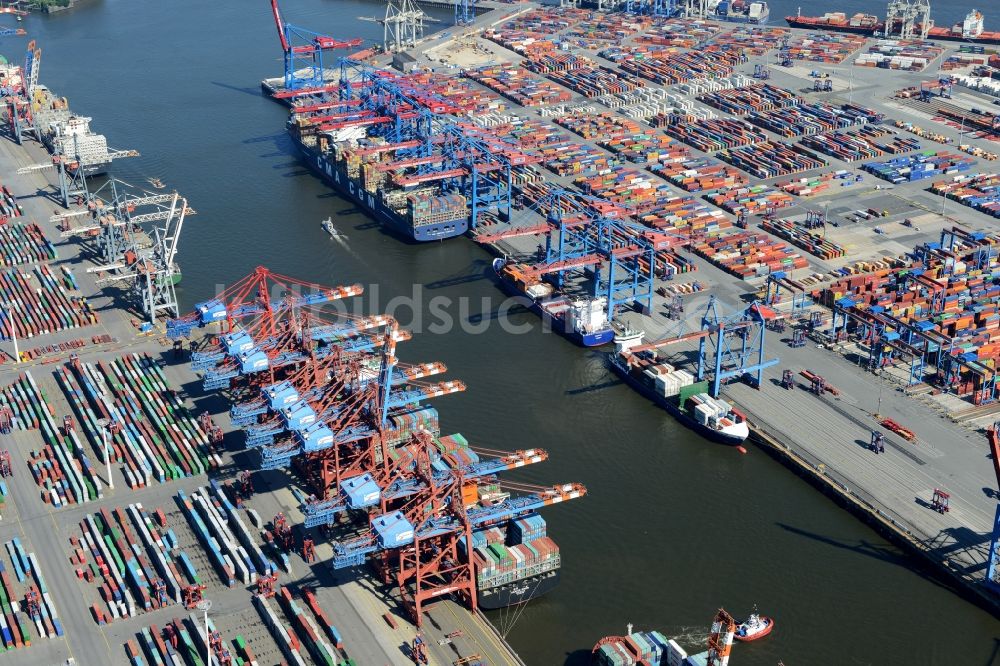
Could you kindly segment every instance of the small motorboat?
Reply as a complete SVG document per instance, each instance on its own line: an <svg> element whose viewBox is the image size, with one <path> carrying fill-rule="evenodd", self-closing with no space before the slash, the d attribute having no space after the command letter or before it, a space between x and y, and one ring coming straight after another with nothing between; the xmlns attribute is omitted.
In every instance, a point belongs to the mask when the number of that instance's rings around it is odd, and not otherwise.
<svg viewBox="0 0 1000 666"><path fill-rule="evenodd" d="M346 239L346 235L337 230L333 224L332 217L328 217L328 218L322 221L321 224L322 228L334 239Z"/></svg>
<svg viewBox="0 0 1000 666"><path fill-rule="evenodd" d="M147 180L150 185L156 189L163 189L167 186L158 178L148 178Z"/></svg>
<svg viewBox="0 0 1000 666"><path fill-rule="evenodd" d="M774 626L774 621L770 617L759 615L755 606L754 610L746 620L737 625L734 637L738 641L748 642L760 639L770 634Z"/></svg>

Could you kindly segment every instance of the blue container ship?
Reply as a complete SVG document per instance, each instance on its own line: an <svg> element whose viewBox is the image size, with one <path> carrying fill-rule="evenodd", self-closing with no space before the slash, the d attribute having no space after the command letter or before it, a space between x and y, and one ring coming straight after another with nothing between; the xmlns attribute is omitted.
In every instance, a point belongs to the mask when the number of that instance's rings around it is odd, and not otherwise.
<svg viewBox="0 0 1000 666"><path fill-rule="evenodd" d="M442 192L439 185L407 187L393 187L388 172L382 169L378 143L366 137L339 137L334 133L311 132L291 122L289 126L290 135L307 166L322 179L366 213L406 240L417 242L441 240L464 234L468 229L470 212L465 196L456 193Z"/></svg>

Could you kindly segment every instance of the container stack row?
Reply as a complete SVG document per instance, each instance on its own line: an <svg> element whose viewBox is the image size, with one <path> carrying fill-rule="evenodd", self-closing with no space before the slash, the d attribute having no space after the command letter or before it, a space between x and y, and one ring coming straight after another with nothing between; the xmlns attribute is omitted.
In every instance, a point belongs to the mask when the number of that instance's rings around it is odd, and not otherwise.
<svg viewBox="0 0 1000 666"><path fill-rule="evenodd" d="M840 108L821 102L815 102L810 104L800 104L765 112L754 112L747 117L750 122L787 138L813 135L845 128L868 122L869 115L860 113L849 107Z"/></svg>
<svg viewBox="0 0 1000 666"><path fill-rule="evenodd" d="M645 45L666 46L691 49L703 44L716 35L723 31L723 27L717 23L699 19L677 19L657 19L656 25L634 40L636 44Z"/></svg>
<svg viewBox="0 0 1000 666"><path fill-rule="evenodd" d="M635 57L625 58L618 65L625 73L648 80L661 85L673 85L692 80L725 78L733 74L736 67L746 62L746 55L738 48L707 51L694 51L663 54L659 57L643 58Z"/></svg>
<svg viewBox="0 0 1000 666"><path fill-rule="evenodd" d="M335 666L343 662L343 655L341 651L342 641L335 627L327 623L321 630L319 622L323 622L316 613L317 605L306 604L313 613L306 612L300 604L295 600L287 587L282 587L276 596L287 618L291 620L291 624L301 644L305 646L306 650L312 657L312 663L324 666ZM315 596L311 598L315 603Z"/></svg>
<svg viewBox="0 0 1000 666"><path fill-rule="evenodd" d="M845 256L846 252L844 248L820 235L797 224L789 219L767 219L761 222L761 228L787 241L813 255L821 259L830 260Z"/></svg>
<svg viewBox="0 0 1000 666"><path fill-rule="evenodd" d="M35 607L29 609L30 620L34 623L38 635L46 637L60 637L64 635L62 624L55 607L54 602L47 586L35 552L27 552L20 542L19 538L16 537L5 543L5 547L12 562L15 575L20 583L26 586L34 595Z"/></svg>
<svg viewBox="0 0 1000 666"><path fill-rule="evenodd" d="M0 266L8 267L53 260L57 258L56 248L44 235L41 229L34 223L25 224L9 222L0 226Z"/></svg>
<svg viewBox="0 0 1000 666"><path fill-rule="evenodd" d="M811 176L801 177L786 181L776 182L775 186L785 192L802 198L806 198L830 192L831 188L838 186L848 186L857 181L860 176L856 176L849 170L838 170Z"/></svg>
<svg viewBox="0 0 1000 666"><path fill-rule="evenodd" d="M812 152L798 146L792 146L782 143L768 142L725 150L718 154L719 158L745 171L758 178L765 179L797 173L823 167L828 163Z"/></svg>
<svg viewBox="0 0 1000 666"><path fill-rule="evenodd" d="M801 99L789 90L770 84L761 83L746 87L715 91L698 96L699 101L728 113L741 116L753 113L765 112L800 105Z"/></svg>
<svg viewBox="0 0 1000 666"><path fill-rule="evenodd" d="M573 47L590 50L597 50L606 46L610 43L617 43L629 38L649 28L653 21L652 17L626 13L593 13L585 19L578 22L560 36L560 41Z"/></svg>
<svg viewBox="0 0 1000 666"><path fill-rule="evenodd" d="M913 137L902 137L888 128L865 127L855 132L836 132L808 137L802 141L802 145L846 162L851 162L878 157L887 154L901 154L920 149L920 144Z"/></svg>
<svg viewBox="0 0 1000 666"><path fill-rule="evenodd" d="M306 666L307 662L303 655L304 649L298 637L293 629L287 625L275 611L270 601L260 594L253 594L252 599L254 604L290 666Z"/></svg>
<svg viewBox="0 0 1000 666"><path fill-rule="evenodd" d="M705 240L694 245L694 251L720 268L742 279L751 279L766 276L772 272L781 271L789 272L796 269L809 267L805 259L782 243L765 235L746 232L737 232Z"/></svg>
<svg viewBox="0 0 1000 666"><path fill-rule="evenodd" d="M664 135L644 128L636 122L611 113L604 112L596 114L577 114L562 116L554 121L587 139L591 139L627 161L635 163L674 162L688 158L690 154L689 149L673 141Z"/></svg>
<svg viewBox="0 0 1000 666"><path fill-rule="evenodd" d="M265 556L252 537L249 530L218 484L212 483L212 492L203 487L191 493L189 498L182 490L177 493L177 502L216 570L223 584L232 587L238 583L246 585L256 582L258 576L270 576L276 569L274 563Z"/></svg>
<svg viewBox="0 0 1000 666"><path fill-rule="evenodd" d="M490 65L466 71L465 75L516 103L526 107L545 106L571 101L572 96L569 92L532 74L520 66L505 63L497 65Z"/></svg>
<svg viewBox="0 0 1000 666"><path fill-rule="evenodd" d="M1000 174L978 174L970 176L958 176L950 180L935 182L931 189L935 193L949 198L994 217L1000 218Z"/></svg>
<svg viewBox="0 0 1000 666"><path fill-rule="evenodd" d="M14 426L24 430L39 429L44 444L41 450L29 452L28 466L36 483L40 488L43 501L57 508L68 505L96 500L102 495L103 485L96 475L95 469L74 429L56 424L53 410L29 371L4 389L4 401L14 409Z"/></svg>
<svg viewBox="0 0 1000 666"><path fill-rule="evenodd" d="M552 80L588 98L594 98L603 95L624 93L638 89L645 85L641 80L628 74L619 73L608 67L599 65L588 59L579 56L545 55L541 59L528 61L528 67L534 71L544 73Z"/></svg>
<svg viewBox="0 0 1000 666"><path fill-rule="evenodd" d="M98 624L108 624L114 619L133 616L140 611L149 611L181 603L183 589L190 585L198 585L202 582L195 565L184 550L180 549L176 534L168 526L163 509L148 511L140 504L131 504L124 508L102 509L86 516L79 523L81 535L69 538L73 552L71 560L78 578L98 585L103 607L96 603L91 606L91 613Z"/></svg>
<svg viewBox="0 0 1000 666"><path fill-rule="evenodd" d="M15 587L5 563L0 560L0 611L0 640L0 652L31 646L32 636L30 630L31 620L21 603L25 595L20 585Z"/></svg>
<svg viewBox="0 0 1000 666"><path fill-rule="evenodd" d="M105 439L113 462L119 464L128 485L133 488L145 487L154 481L160 482L198 475L220 464L218 455L209 451L209 439L203 428L184 407L176 393L170 387L159 365L149 355L129 354L110 361L96 364L73 361L58 369L55 374L77 420L101 462L106 462L104 457Z"/></svg>
<svg viewBox="0 0 1000 666"><path fill-rule="evenodd" d="M715 152L736 147L768 142L768 136L744 120L728 119L711 119L697 122L692 124L672 124L663 128L666 133L704 152Z"/></svg>
<svg viewBox="0 0 1000 666"><path fill-rule="evenodd" d="M771 211L793 205L794 201L790 195L766 185L757 184L741 187L723 188L703 196L711 203L735 215L762 215Z"/></svg>
<svg viewBox="0 0 1000 666"><path fill-rule="evenodd" d="M859 55L854 62L855 66L875 67L916 72L921 71L942 54L943 49L932 42L920 40L906 40L884 39L876 42L869 47L867 53Z"/></svg>
<svg viewBox="0 0 1000 666"><path fill-rule="evenodd" d="M0 220L7 222L11 218L19 217L23 215L23 210L18 201L6 185L0 185Z"/></svg>
<svg viewBox="0 0 1000 666"><path fill-rule="evenodd" d="M64 281L69 268L61 267L57 270L46 264L37 264L29 268L0 270L0 301L6 305L11 316L0 319L0 339L10 340L12 328L19 340L64 330L97 324L98 318L85 299L71 294Z"/></svg>
<svg viewBox="0 0 1000 666"><path fill-rule="evenodd" d="M151 665L170 664L204 664L203 658L210 646L205 645L204 619L192 612L185 619L174 618L161 630L155 625L142 628L136 635L136 640L128 640L124 647L131 666L146 666L145 656L149 655ZM237 635L231 644L232 650L225 642L219 647L230 655L231 662L220 661L218 652L213 651L213 661L207 666L218 666L224 663L240 664L244 666L257 666L256 657L241 635ZM209 616L208 627L209 634L215 636L219 632L216 623Z"/></svg>
<svg viewBox="0 0 1000 666"><path fill-rule="evenodd" d="M677 163L656 164L648 168L654 173L664 178L674 185L690 192L705 192L724 188L741 187L749 184L749 179L739 170L709 158L698 158Z"/></svg>
<svg viewBox="0 0 1000 666"><path fill-rule="evenodd" d="M761 56L774 49L778 48L782 40L790 35L790 29L777 27L749 26L739 26L734 30L726 32L716 38L712 43L721 46L731 46L742 49L750 56Z"/></svg>
<svg viewBox="0 0 1000 666"><path fill-rule="evenodd" d="M953 175L970 169L977 162L972 158L945 151L927 151L913 155L895 158L882 162L868 162L863 164L862 169L895 184L945 175Z"/></svg>
<svg viewBox="0 0 1000 666"><path fill-rule="evenodd" d="M788 49L781 51L793 60L801 60L831 64L840 64L866 44L866 38L860 35L830 32L818 32L807 34L792 40Z"/></svg>

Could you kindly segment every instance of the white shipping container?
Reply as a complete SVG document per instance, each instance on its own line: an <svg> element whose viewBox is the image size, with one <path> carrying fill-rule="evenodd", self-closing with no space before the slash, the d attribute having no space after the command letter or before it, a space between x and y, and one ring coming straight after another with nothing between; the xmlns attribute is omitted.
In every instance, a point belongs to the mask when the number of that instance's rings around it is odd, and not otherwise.
<svg viewBox="0 0 1000 666"><path fill-rule="evenodd" d="M683 666L683 662L688 656L685 650L678 645L672 638L668 642L668 647L666 653L666 666Z"/></svg>
<svg viewBox="0 0 1000 666"><path fill-rule="evenodd" d="M695 379L693 374L685 370L681 369L674 370L674 375L678 380L681 387L693 385Z"/></svg>

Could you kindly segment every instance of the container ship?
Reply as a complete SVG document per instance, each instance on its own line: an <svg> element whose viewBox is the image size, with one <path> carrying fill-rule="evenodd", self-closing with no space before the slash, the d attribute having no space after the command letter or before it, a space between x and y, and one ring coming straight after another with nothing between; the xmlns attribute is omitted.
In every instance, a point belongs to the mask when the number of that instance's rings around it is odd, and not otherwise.
<svg viewBox="0 0 1000 666"><path fill-rule="evenodd" d="M791 27L848 32L870 36L882 33L885 25L877 16L858 13L849 18L842 12L830 12L818 17L788 16L785 20ZM984 31L984 15L977 10L972 10L961 23L948 27L930 27L928 33L928 39L994 45L1000 44L1000 32ZM917 33L922 27L917 23Z"/></svg>
<svg viewBox="0 0 1000 666"><path fill-rule="evenodd" d="M854 33L869 36L873 35L881 28L882 24L877 16L860 13L854 15L849 18L843 12L829 12L821 16L815 17L807 17L799 15L785 17L786 22L792 27L798 28L828 30L842 32Z"/></svg>
<svg viewBox="0 0 1000 666"><path fill-rule="evenodd" d="M68 102L65 97L57 97L44 85L38 84L32 90L31 108L33 118L42 142L51 153L72 156L78 156L85 175L89 176L102 175L108 171L112 160L106 137L93 131L90 126L91 118L76 115L69 109Z"/></svg>
<svg viewBox="0 0 1000 666"><path fill-rule="evenodd" d="M304 161L313 172L365 212L404 239L419 242L439 240L461 235L467 231L470 212L465 196L459 193L442 191L440 183L422 187L420 174L393 173L385 167L392 162L384 156L392 151L385 149L384 139L365 136L364 128L332 131L321 131L293 115L289 122L289 132Z"/></svg>
<svg viewBox="0 0 1000 666"><path fill-rule="evenodd" d="M524 603L547 593L558 585L561 562L559 547L547 536L545 520L535 512L510 521L506 525L483 528L472 532L472 556L476 571L478 605L485 610L493 610ZM464 539L459 542L460 554L468 558L468 547ZM480 488L481 502L489 496ZM502 500L504 494L498 494L494 500Z"/></svg>
<svg viewBox="0 0 1000 666"><path fill-rule="evenodd" d="M719 0L714 6L710 3L708 7L708 11L711 18L729 22L759 24L766 24L769 19L769 9L766 2L745 2L741 0Z"/></svg>
<svg viewBox="0 0 1000 666"><path fill-rule="evenodd" d="M610 368L635 390L660 406L686 426L713 441L729 445L741 445L749 435L749 427L745 418L724 401L708 396L708 381L696 382L692 374L662 361L654 349L644 349L640 346L642 333L627 331L622 337L616 337L616 350L609 355Z"/></svg>
<svg viewBox="0 0 1000 666"><path fill-rule="evenodd" d="M931 27L927 36L931 39L966 42L981 44L1000 45L1000 32L984 30L984 18L982 13L977 10L971 10L962 23L956 24L950 27Z"/></svg>
<svg viewBox="0 0 1000 666"><path fill-rule="evenodd" d="M710 663L724 666L728 664L736 630L736 621L724 610L720 609L712 623L707 642L708 650L691 655L674 640L657 631L633 631L632 625L628 626L626 635L604 637L592 649L592 660L595 666L706 666Z"/></svg>
<svg viewBox="0 0 1000 666"><path fill-rule="evenodd" d="M611 342L614 338L614 332L607 318L607 301L603 298L573 298L563 295L555 295L555 287L532 275L530 266L513 262L501 257L493 260L493 268L500 281L501 288L508 294L527 297L531 302L530 309L546 321L550 321L554 330L581 346L589 347L600 346Z"/></svg>

